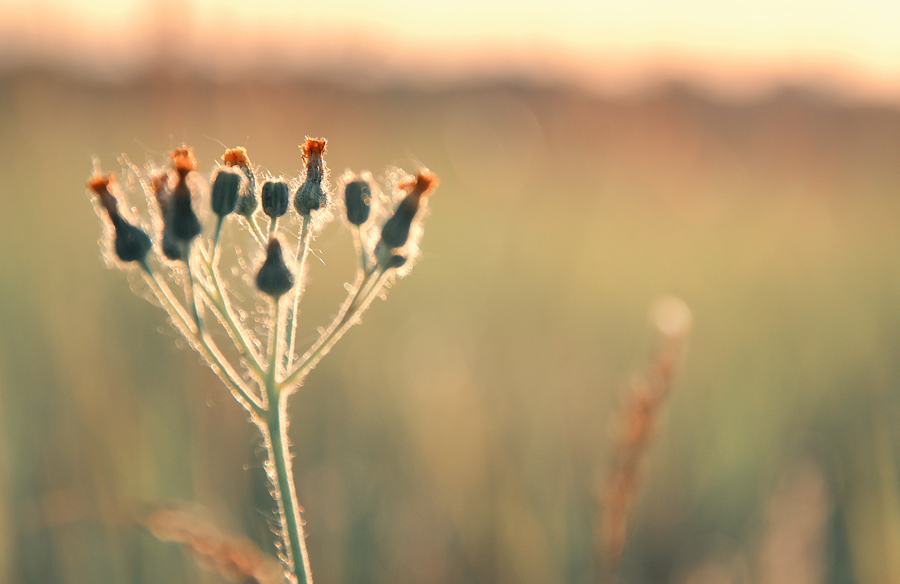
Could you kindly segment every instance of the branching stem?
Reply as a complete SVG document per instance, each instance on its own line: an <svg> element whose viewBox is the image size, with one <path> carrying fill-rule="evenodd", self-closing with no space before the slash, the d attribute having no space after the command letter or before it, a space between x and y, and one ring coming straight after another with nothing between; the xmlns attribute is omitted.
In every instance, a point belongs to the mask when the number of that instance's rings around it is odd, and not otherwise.
<svg viewBox="0 0 900 584"><path fill-rule="evenodd" d="M292 471L291 455L289 451L287 405L287 398L291 392L282 390L276 382L277 373L282 357L279 350L284 344L281 339L280 312L278 299L272 301L273 307L273 322L269 345L269 361L265 384L269 407L266 417L265 435L269 459L268 468L275 492L281 524L281 536L283 541L285 558L290 570L298 582L312 584L311 574L306 546L302 520L300 516L301 509L297 501Z"/></svg>
<svg viewBox="0 0 900 584"><path fill-rule="evenodd" d="M301 296L303 292L303 288L302 283L304 279L304 272L309 249L310 229L310 215L303 215L300 229L298 247L296 258L298 265L297 283L296 290L292 291L293 304L291 310L288 314L288 321L287 328L289 336L288 343L288 349L286 355L286 369L289 370L293 363L295 347L297 320L297 313Z"/></svg>
<svg viewBox="0 0 900 584"><path fill-rule="evenodd" d="M264 405L261 399L252 393L209 336L194 326L186 311L172 293L167 283L145 263L142 266L142 274L156 297L162 303L173 320L175 325L185 337L193 341L194 345L246 410L252 414L261 415L265 413Z"/></svg>
<svg viewBox="0 0 900 584"><path fill-rule="evenodd" d="M382 268L361 275L361 280L353 293L337 316L304 357L303 361L290 371L280 385L283 388L290 388L299 383L318 361L341 337L351 327L358 322L358 318L371 302L381 287L382 280L385 273Z"/></svg>

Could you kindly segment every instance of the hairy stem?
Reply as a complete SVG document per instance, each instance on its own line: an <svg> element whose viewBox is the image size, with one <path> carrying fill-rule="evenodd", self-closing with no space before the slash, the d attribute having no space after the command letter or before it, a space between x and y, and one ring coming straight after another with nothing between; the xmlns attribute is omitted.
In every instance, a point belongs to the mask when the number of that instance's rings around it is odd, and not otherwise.
<svg viewBox="0 0 900 584"><path fill-rule="evenodd" d="M281 337L279 301L273 299L273 312L274 322L270 337L269 363L265 383L269 407L265 420L266 427L264 431L269 459L267 467L272 481L281 524L281 535L284 547L284 555L289 569L298 582L312 584L311 575L300 513L301 509L297 501L292 471L292 464L287 433L288 424L287 409L287 398L290 392L281 391L276 383L276 378L281 357L279 349L284 346Z"/></svg>
<svg viewBox="0 0 900 584"><path fill-rule="evenodd" d="M228 362L208 335L192 326L189 316L163 280L144 262L142 266L142 272L144 277L154 294L163 305L177 327L185 337L194 341L194 345L198 351L212 367L242 406L250 413L259 415L264 413L264 404L242 382L241 377Z"/></svg>
<svg viewBox="0 0 900 584"><path fill-rule="evenodd" d="M204 284L199 287L206 297L208 303L213 309L220 322L252 369L253 373L262 378L264 373L259 360L245 331L234 314L225 298L225 289L218 272L214 257L207 257L203 254L203 267L208 271L213 284L213 289L209 290Z"/></svg>
<svg viewBox="0 0 900 584"><path fill-rule="evenodd" d="M251 229L251 233L259 244L264 247L267 239L263 234L254 217L251 216L246 218L249 225Z"/></svg>
<svg viewBox="0 0 900 584"><path fill-rule="evenodd" d="M358 321L358 317L365 311L381 287L382 279L385 272L379 268L372 272L365 273L355 291L323 334L306 354L302 362L289 372L280 385L283 388L289 388L299 383L303 378L343 335L351 327Z"/></svg>
<svg viewBox="0 0 900 584"><path fill-rule="evenodd" d="M288 348L286 356L286 368L289 370L293 363L295 346L297 319L297 314L300 298L303 292L302 285L307 255L309 250L310 226L311 217L303 214L296 257L298 264L297 285L297 289L292 292L293 302L292 308L288 315L288 323L287 328L289 336L288 343Z"/></svg>

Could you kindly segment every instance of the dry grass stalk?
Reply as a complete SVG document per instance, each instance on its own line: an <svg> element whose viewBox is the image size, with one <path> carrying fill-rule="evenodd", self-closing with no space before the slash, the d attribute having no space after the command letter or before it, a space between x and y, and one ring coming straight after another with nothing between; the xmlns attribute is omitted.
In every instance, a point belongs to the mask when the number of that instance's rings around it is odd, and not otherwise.
<svg viewBox="0 0 900 584"><path fill-rule="evenodd" d="M762 539L758 561L758 584L817 584L825 581L825 538L830 509L830 496L821 468L811 461L803 461L783 475L766 506L766 528Z"/></svg>
<svg viewBox="0 0 900 584"><path fill-rule="evenodd" d="M615 581L627 539L631 514L640 489L641 467L655 436L661 406L672 384L683 357L692 319L690 311L684 302L676 298L666 298L656 304L651 313L651 319L657 331L657 341L650 365L644 375L636 379L613 423L614 436L613 462L601 496L603 518L600 525L599 546L605 581Z"/></svg>
<svg viewBox="0 0 900 584"><path fill-rule="evenodd" d="M159 540L179 543L192 555L199 565L211 571L218 573L231 582L246 582L258 584L279 584L284 582L284 572L279 560L261 551L257 545L248 539L221 530L198 514L184 509L173 507L157 507L146 515L143 522L150 532Z"/></svg>

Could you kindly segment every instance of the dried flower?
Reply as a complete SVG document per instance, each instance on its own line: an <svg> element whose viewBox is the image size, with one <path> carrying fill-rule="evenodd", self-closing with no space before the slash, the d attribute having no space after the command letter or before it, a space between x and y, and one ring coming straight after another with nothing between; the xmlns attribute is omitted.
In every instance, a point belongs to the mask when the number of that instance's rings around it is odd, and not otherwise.
<svg viewBox="0 0 900 584"><path fill-rule="evenodd" d="M353 233L359 258L355 281L332 323L322 328L320 336L299 358L293 348L310 242L332 214L319 212L312 221L311 212L327 209L329 202L324 139L307 139L302 149L307 172L294 200L295 215L290 213L288 182L257 173L244 148L230 148L223 156L224 168L216 169L209 190L197 171L192 149L183 146L172 151L168 168L150 168L146 180L140 169L128 163L125 182L143 187L145 197L158 212L153 218L161 257L180 261L161 270L149 235L121 215L117 198L110 191L111 177L97 171L87 184L98 201L97 212L113 223L115 255L124 263L139 263L146 283L175 326L212 367L264 435L281 539L281 553L288 581L312 584L303 530L293 479L290 450L286 441L287 409L283 404L332 346L356 323L401 267L408 272L415 246L405 245L422 199L437 182L432 174L423 173L403 191L405 197L381 234L384 243L378 244L359 227L371 214L381 218L385 210L375 204L369 182L350 187ZM238 308L230 286L223 281L219 265L222 261L220 233L226 237L229 229L245 229L263 260L253 275L245 273L242 280L255 283L259 292L271 298L267 349L263 356L259 342L239 314L253 312L253 307ZM222 540L182 533L193 552L216 564L222 574L260 578L246 561L246 547L235 539ZM217 327L233 342L242 360L232 364L218 347L210 329ZM194 205L205 202L217 217L212 233L205 235ZM255 188L258 180L262 181L262 213ZM234 273L251 265L239 257ZM174 292L172 282L184 287L183 294ZM258 224L268 222L268 238Z"/></svg>

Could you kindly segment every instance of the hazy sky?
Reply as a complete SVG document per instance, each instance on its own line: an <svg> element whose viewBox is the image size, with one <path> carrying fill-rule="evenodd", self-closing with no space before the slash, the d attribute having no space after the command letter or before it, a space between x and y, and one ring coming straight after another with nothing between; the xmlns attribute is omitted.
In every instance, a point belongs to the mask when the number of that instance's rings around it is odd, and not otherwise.
<svg viewBox="0 0 900 584"><path fill-rule="evenodd" d="M91 0L82 4L65 0L0 0L0 55L7 62L40 56L114 64L137 60L161 48L191 60L214 60L223 71L232 66L255 66L259 62L305 68L366 57L362 61L387 71L427 70L436 75L535 69L561 77L580 77L589 84L616 86L657 72L674 73L727 87L751 87L757 80L778 77L822 80L851 90L900 96L900 2L814 0L657 0L599 1L569 0L539 1L457 0L450 2L399 0L331 0L316 2L280 0L196 0L182 3L175 0Z"/></svg>

